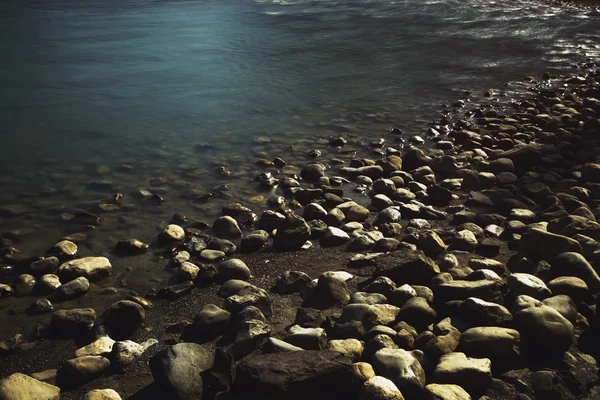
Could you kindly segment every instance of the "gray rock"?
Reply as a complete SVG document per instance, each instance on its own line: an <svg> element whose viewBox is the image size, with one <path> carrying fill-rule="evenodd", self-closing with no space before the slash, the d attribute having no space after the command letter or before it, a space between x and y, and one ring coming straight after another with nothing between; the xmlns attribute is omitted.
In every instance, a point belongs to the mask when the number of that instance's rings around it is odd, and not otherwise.
<svg viewBox="0 0 600 400"><path fill-rule="evenodd" d="M72 337L87 331L92 327L93 327L96 319L96 314L94 310L90 308L83 308L81 309L64 309L55 311L52 316L50 326L52 332L61 337Z"/></svg>
<svg viewBox="0 0 600 400"><path fill-rule="evenodd" d="M90 288L90 284L87 278L82 276L73 280L62 285L57 288L56 293L59 298L64 300L73 298L85 294Z"/></svg>
<svg viewBox="0 0 600 400"><path fill-rule="evenodd" d="M331 307L337 304L346 304L350 299L350 294L347 286L345 280L333 272L329 271L322 274L319 278L316 286L307 300L307 303L311 304L316 308L322 309Z"/></svg>
<svg viewBox="0 0 600 400"><path fill-rule="evenodd" d="M59 387L72 387L81 385L90 381L98 377L111 365L109 360L107 358L100 356L83 356L65 361L57 371L57 383Z"/></svg>
<svg viewBox="0 0 600 400"><path fill-rule="evenodd" d="M201 398L203 393L203 382L201 374L212 367L214 357L212 352L200 345L193 343L179 343L168 348L156 354L150 361L150 367L154 380L162 389L166 391L170 398L177 399L194 399Z"/></svg>
<svg viewBox="0 0 600 400"><path fill-rule="evenodd" d="M233 238L238 238L242 236L242 232L236 220L230 216L225 215L217 218L213 224L212 228L215 233L217 237L226 239Z"/></svg>
<svg viewBox="0 0 600 400"><path fill-rule="evenodd" d="M304 219L290 212L285 215L285 223L277 229L273 244L274 248L279 251L288 251L299 250L311 236L311 229Z"/></svg>
<svg viewBox="0 0 600 400"><path fill-rule="evenodd" d="M125 338L130 336L141 326L145 319L145 311L143 307L137 303L129 300L121 300L111 305L106 311L103 316L104 324L114 335L115 338Z"/></svg>
<svg viewBox="0 0 600 400"><path fill-rule="evenodd" d="M269 294L263 289L251 285L241 289L234 295L227 297L225 304L226 309L232 313L236 313L249 306L256 306L265 316L271 316L273 311Z"/></svg>
<svg viewBox="0 0 600 400"><path fill-rule="evenodd" d="M222 262L217 265L217 272L219 276L223 281L227 281L232 279L243 280L247 280L251 277L251 272L247 266L242 260L238 259L229 259Z"/></svg>
<svg viewBox="0 0 600 400"><path fill-rule="evenodd" d="M454 250L469 251L473 251L477 247L478 243L477 239L472 231L465 229L457 232L454 236L452 240L451 248Z"/></svg>
<svg viewBox="0 0 600 400"><path fill-rule="evenodd" d="M57 272L58 267L60 263L57 257L52 256L50 257L46 257L31 263L30 268L31 274L36 275L53 274Z"/></svg>
<svg viewBox="0 0 600 400"><path fill-rule="evenodd" d="M64 276L66 280L71 280L81 276L86 278L90 281L95 281L102 278L110 276L112 272L112 266L109 260L104 257L84 257L86 258L77 259L66 262L59 266L58 271L60 276Z"/></svg>
<svg viewBox="0 0 600 400"><path fill-rule="evenodd" d="M270 336L271 332L271 327L264 321L256 319L249 319L244 321L240 324L233 342L233 346L231 350L234 357L237 360L241 359L260 347Z"/></svg>
<svg viewBox="0 0 600 400"><path fill-rule="evenodd" d="M43 382L21 373L13 373L0 381L0 398L3 400L23 400L27 399L36 400L59 400L61 391L59 387Z"/></svg>
<svg viewBox="0 0 600 400"><path fill-rule="evenodd" d="M326 246L333 247L340 246L348 242L350 239L349 235L341 229L335 227L329 226L326 230L324 236L320 241L322 246Z"/></svg>
<svg viewBox="0 0 600 400"><path fill-rule="evenodd" d="M268 232L261 230L256 230L243 237L241 241L241 251L248 253L252 252L256 252L265 247L268 242L269 238Z"/></svg>
<svg viewBox="0 0 600 400"><path fill-rule="evenodd" d="M388 223L394 223L399 222L401 218L401 214L398 208L394 206L383 209L379 212L374 223L377 226Z"/></svg>
<svg viewBox="0 0 600 400"><path fill-rule="evenodd" d="M275 286L275 292L282 294L288 294L297 292L303 287L309 283L312 279L305 273L301 271L285 271L278 277Z"/></svg>
<svg viewBox="0 0 600 400"><path fill-rule="evenodd" d="M215 337L223 334L229 324L231 313L213 304L207 304L202 309L195 317L191 328L199 335L202 337Z"/></svg>
<svg viewBox="0 0 600 400"><path fill-rule="evenodd" d="M406 248L402 248L398 250L378 257L374 260L376 264L376 276L386 276L390 278L398 284L428 284L433 277L440 273L439 267L433 260L426 256L420 251L413 251Z"/></svg>
<svg viewBox="0 0 600 400"><path fill-rule="evenodd" d="M319 351L299 351L247 356L236 366L235 377L232 387L232 393L244 395L251 393L261 398L274 399L286 398L296 400L310 398L351 398L355 393L355 388L348 384L351 380L353 375L353 365L351 359L347 356L332 350L323 350Z"/></svg>

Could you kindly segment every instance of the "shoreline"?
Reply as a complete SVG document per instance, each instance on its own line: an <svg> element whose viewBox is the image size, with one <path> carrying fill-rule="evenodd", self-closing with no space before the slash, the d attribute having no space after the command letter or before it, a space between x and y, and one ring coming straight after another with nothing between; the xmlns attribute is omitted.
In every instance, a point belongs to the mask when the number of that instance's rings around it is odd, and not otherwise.
<svg viewBox="0 0 600 400"><path fill-rule="evenodd" d="M314 280L327 271L347 270L355 277L344 285L336 277L329 280L330 293L344 292L339 305L324 308L321 313L324 318L323 326L329 337L348 339L336 327L336 323L350 294L363 289L375 275L384 276L390 271L375 261L365 263L367 267L351 268L347 265L351 257L370 250L351 252L344 251L350 239L337 230L330 229L329 244L341 244L330 247L318 246L317 232L324 234L326 225L360 236L360 230L375 232L374 227L378 226L388 240L357 243L371 249L379 245L388 255L381 255L382 259L394 254L422 259L420 251L424 251L425 263L434 262L438 270L418 279L409 275L391 275L394 287L408 282L417 288L409 298L427 299L425 303L414 307L419 317L399 317L405 304L398 301L387 312L396 313L391 321L379 316L390 328L400 321L410 320L418 328L411 345L404 343L406 349L421 349L430 359L429 366L423 366L427 384L432 382L469 384L457 375L441 379L435 375L435 354L454 354L466 329L457 302L466 300L471 295L447 295L440 287L459 281L484 283L494 289L470 292L504 304L515 315L522 310L514 311L517 294L535 295L543 299L550 297L542 288L551 281L548 274L536 261L545 257L530 248L527 256L533 261L528 263L513 257L525 231L521 224L543 227L540 222L560 218L582 207L588 209L588 217L595 219L596 189L587 178L595 174L577 166L597 156L594 138L583 128L598 130L599 126L590 121L599 117L600 110L583 106L598 104L588 99L598 95L589 95L579 102L568 94L543 89L540 96L522 103L519 112L507 113L491 110L476 112L475 119L486 124L468 125L467 119L455 121L446 134L435 129L428 132L436 136L425 139L432 147L426 152L402 149L400 162L395 154L369 160L354 159L351 163L326 169L305 165L298 172L304 179L299 181L304 190L294 189L295 183L286 180L289 206L290 193L305 208L295 208L298 215L312 214L325 221L325 225L312 222L310 240L316 245L308 250L278 252L272 249L272 237L261 251L241 255L237 252L227 257L243 259L253 276L248 282L270 292L280 273L291 270L304 271ZM160 351L179 341L182 332L167 333L167 325L187 320L190 324L203 305L214 304L223 308L223 298L216 295L221 285L209 282L215 270L203 267L196 271L198 284L207 285L173 301L151 296L154 307L145 310L145 322L129 337L137 343L154 338L160 340L121 373L114 374L110 368L100 377L64 392L61 398L81 398L91 388L114 388L125 398L149 398L157 393L147 362ZM591 358L599 356L584 345L586 353L574 344L562 358L542 362L542 367L550 367L556 384L540 387L532 371L531 359L525 356L519 358L515 368L498 373L493 359L489 385L484 388L468 388L473 396L486 394L492 398L509 398L517 392L540 395L540 390L560 393L567 398L581 397L564 376L569 373L579 383L578 390L586 389L591 396L591 389L597 385L597 365ZM58 368L63 361L71 358L74 351L91 338L85 335L76 345L71 338L60 341L38 341L34 348L28 349L27 341L0 358L4 378L13 372L34 373L49 368ZM267 318L272 337L292 340L284 329L293 324L297 309L303 302L315 296L316 290L300 285L306 296L305 300L297 293L286 295L268 292L274 315ZM569 321L575 328L570 340L596 336L594 314L596 289L592 288L592 280L584 279L589 286L586 296L578 300L574 319ZM157 241L166 239L164 235L149 242L150 248L146 251L156 262L149 268L164 267L172 274L173 282L190 271L179 272L182 268L171 268L181 264L181 245L175 255L167 250L173 245L162 245ZM366 207L372 207L367 214L360 206L350 212L353 205L343 207L344 211L331 213L339 204L339 189L362 188L368 196L360 197ZM98 298L105 297L95 306L99 322L102 312L115 302L133 294L126 288L96 288ZM570 89L587 86L597 93L600 74L596 69L581 80L571 76L556 78ZM471 269L469 258L490 255L502 264L490 266L496 276L485 271L489 268ZM412 385L402 386L405 382L402 377L390 377L407 399L422 395L426 389L420 381L416 394ZM574 312L563 302L540 305L555 311L547 311L561 321ZM238 243L236 223L224 218L222 228L214 225L221 232L218 236L237 237L231 241ZM240 222L252 219L251 213L241 205L226 210ZM184 224L182 218L179 224L186 225L185 242L201 233L201 226L192 222ZM529 273L538 274L545 281L518 280L507 277L512 273ZM284 184L283 176L264 176L255 185L272 185L277 178L280 187ZM371 292L389 296L393 290L385 280ZM85 302L85 295L57 305L76 307ZM524 337L529 331L520 322L504 325L517 330ZM402 217L398 220L392 211L385 212L381 204L399 207ZM286 241L302 245L306 237L293 238L297 231L292 231ZM192 252L191 261L199 266L208 263ZM384 214L391 224L384 229L377 219ZM511 208L533 210L533 216L525 211L511 215ZM351 361L361 360L346 348L346 357ZM593 239L585 243L587 250L599 244ZM213 246L225 249L230 245L222 241ZM325 215L319 207L307 205L316 202L325 207ZM459 208L465 206L477 213L472 215ZM450 327L443 325L446 316L451 316ZM204 347L213 352L215 347L212 341ZM574 187L584 187L573 194L567 191ZM69 258L62 248L61 263ZM91 334L104 332L104 327L86 333ZM435 317L427 319L428 310L435 311ZM452 266L452 259L448 254L455 254L457 264ZM551 271L555 259L546 259ZM491 215L486 219L477 219L477 214ZM593 267L596 259L585 253ZM491 162L499 159L504 161L508 152L511 161ZM547 204L546 198L556 198L555 203ZM506 225L506 217L518 226ZM551 197L564 189L566 195ZM425 222L413 220L425 219L430 226L424 228ZM483 326L471 321L466 326ZM336 144L345 144L338 138L333 138ZM496 237L500 227L506 233ZM243 384L234 382L234 391ZM476 171L469 173L462 171L459 179L458 170ZM540 149L530 144L541 142ZM490 189L505 189L494 194ZM534 178L543 185L530 183ZM259 226L264 226L268 219L261 223L259 214ZM237 398L222 394L219 398ZM43 317L48 323L51 313ZM244 228L244 239L250 231ZM584 239L578 237L581 249ZM557 338L558 347L565 344ZM380 366L377 372L381 375L384 369ZM190 333L189 325L182 333ZM403 171L412 171L412 178ZM120 257L111 254L111 261ZM348 191L343 189L343 195L348 197ZM553 118L552 112L562 113ZM322 190L311 190L315 185ZM384 347L393 348L388 342ZM354 224L343 227L349 221ZM528 139L532 142L522 146ZM364 341L366 345L374 339ZM574 124L580 120L586 123Z"/></svg>

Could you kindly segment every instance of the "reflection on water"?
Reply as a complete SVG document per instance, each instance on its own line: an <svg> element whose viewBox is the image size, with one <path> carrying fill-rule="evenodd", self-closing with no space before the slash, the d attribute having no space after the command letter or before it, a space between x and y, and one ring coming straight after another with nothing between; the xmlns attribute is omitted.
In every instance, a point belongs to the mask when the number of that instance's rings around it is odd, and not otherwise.
<svg viewBox="0 0 600 400"><path fill-rule="evenodd" d="M88 238L80 244L82 255L108 255L116 240L134 236L149 242L175 211L210 220L224 201L242 201L258 210L271 194L257 192L253 177L261 170L254 162L280 156L293 166L306 161L305 151L319 146L324 160L352 158L326 146L329 135L346 135L356 149L382 135L388 139L386 146L400 146L384 134L390 126L399 126L409 134L422 132L441 109L469 91L477 95L492 87L507 95L524 90L522 85L504 85L527 75L540 76L544 70L564 70L583 57L598 57L598 13L525 1L307 0L99 1L27 1L0 2L0 39L3 51L0 60L0 173L0 205L20 205L19 213L0 211L0 232L13 230L4 241L37 255L64 236L84 229L64 221L76 211L99 213L98 205L120 191L126 196L118 212L105 214L103 225L85 232ZM163 206L147 205L139 197L138 189L149 189L166 199ZM207 203L194 201L210 192L215 196ZM270 143L252 142L255 136L266 136Z"/></svg>

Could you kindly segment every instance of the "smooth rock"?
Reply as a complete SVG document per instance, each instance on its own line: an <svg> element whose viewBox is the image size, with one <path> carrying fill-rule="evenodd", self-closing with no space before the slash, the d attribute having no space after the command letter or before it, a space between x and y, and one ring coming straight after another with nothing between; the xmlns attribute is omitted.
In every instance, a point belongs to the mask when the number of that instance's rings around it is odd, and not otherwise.
<svg viewBox="0 0 600 400"><path fill-rule="evenodd" d="M441 357L433 373L433 381L437 383L448 384L456 384L468 390L480 390L489 387L492 382L491 361L486 358L471 358L460 352L454 352Z"/></svg>
<svg viewBox="0 0 600 400"><path fill-rule="evenodd" d="M426 382L426 376L419 359L422 353L418 351L408 351L401 349L381 349L375 353L372 360L372 364L376 372L380 375L389 379L401 390L405 388L409 390L423 388Z"/></svg>
<svg viewBox="0 0 600 400"><path fill-rule="evenodd" d="M112 272L112 266L109 260L104 257L84 257L86 258L77 259L66 262L59 266L58 271L60 276L63 276L69 280L82 276L86 278L90 281L95 281L102 278L110 276Z"/></svg>
<svg viewBox="0 0 600 400"><path fill-rule="evenodd" d="M5 400L59 400L61 391L59 387L43 382L21 373L13 373L0 381L0 399Z"/></svg>
<svg viewBox="0 0 600 400"><path fill-rule="evenodd" d="M98 377L110 366L110 362L107 358L100 356L83 356L65 361L57 371L57 384L61 387L72 387L81 385L90 381Z"/></svg>
<svg viewBox="0 0 600 400"><path fill-rule="evenodd" d="M84 398L84 400L122 400L121 396L115 390L111 389L94 389L89 391Z"/></svg>
<svg viewBox="0 0 600 400"><path fill-rule="evenodd" d="M402 394L395 384L390 380L384 377L376 376L366 381L360 389L356 398L356 400L405 400Z"/></svg>
<svg viewBox="0 0 600 400"><path fill-rule="evenodd" d="M131 336L141 325L145 319L146 316L144 308L137 303L127 300L121 300L111 305L106 311L103 316L105 326L112 331L116 338L125 338Z"/></svg>

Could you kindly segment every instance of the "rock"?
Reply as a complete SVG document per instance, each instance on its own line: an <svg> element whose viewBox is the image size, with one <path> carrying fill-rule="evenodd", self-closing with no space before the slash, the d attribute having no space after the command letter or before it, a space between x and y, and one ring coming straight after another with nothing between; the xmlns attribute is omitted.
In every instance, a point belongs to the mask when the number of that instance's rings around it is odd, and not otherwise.
<svg viewBox="0 0 600 400"><path fill-rule="evenodd" d="M217 264L217 271L220 277L224 281L233 279L242 280L247 280L250 278L251 274L250 270L242 260L238 259L230 259Z"/></svg>
<svg viewBox="0 0 600 400"><path fill-rule="evenodd" d="M231 350L233 357L238 360L248 355L260 347L269 337L271 333L271 328L265 321L256 319L247 319L242 321L235 336Z"/></svg>
<svg viewBox="0 0 600 400"><path fill-rule="evenodd" d="M304 328L298 325L294 325L288 330L288 334L286 337L286 341L293 345L306 350L320 350L325 348L327 344L327 334L323 328Z"/></svg>
<svg viewBox="0 0 600 400"><path fill-rule="evenodd" d="M0 298L5 298L14 295L14 292L12 288L8 285L4 284L0 284Z"/></svg>
<svg viewBox="0 0 600 400"><path fill-rule="evenodd" d="M422 235L419 239L418 243L418 247L427 255L433 257L438 255L442 253L446 250L446 245L436 232L430 231Z"/></svg>
<svg viewBox="0 0 600 400"><path fill-rule="evenodd" d="M93 389L86 394L84 400L122 400L121 396L115 390L111 389Z"/></svg>
<svg viewBox="0 0 600 400"><path fill-rule="evenodd" d="M216 219L212 227L217 237L222 238L228 239L233 238L238 238L242 236L242 232L236 220L230 216L226 215L220 217Z"/></svg>
<svg viewBox="0 0 600 400"><path fill-rule="evenodd" d="M70 299L84 294L90 289L90 285L89 280L82 276L66 283L62 285L57 288L56 293L59 298L63 300Z"/></svg>
<svg viewBox="0 0 600 400"><path fill-rule="evenodd" d="M62 258L72 258L77 254L78 248L76 244L68 240L64 240L57 243L51 248L48 250L47 254L55 256Z"/></svg>
<svg viewBox="0 0 600 400"><path fill-rule="evenodd" d="M195 317L192 328L196 333L202 337L215 337L221 335L225 330L229 324L231 313L213 304L207 304L202 309Z"/></svg>
<svg viewBox="0 0 600 400"><path fill-rule="evenodd" d="M488 302L474 297L470 297L463 301L460 305L458 310L462 318L476 326L504 326L511 322L513 318L511 313L503 306L492 302Z"/></svg>
<svg viewBox="0 0 600 400"><path fill-rule="evenodd" d="M212 367L214 357L211 351L198 344L192 343L180 343L171 346L167 349L161 351L151 358L150 363L150 368L155 382L168 394L168 398L179 399L194 399L201 398L203 393L203 382L201 374Z"/></svg>
<svg viewBox="0 0 600 400"><path fill-rule="evenodd" d="M557 256L551 263L552 267L551 266L550 274L554 277L568 276L577 277L585 281L585 282L594 292L600 290L600 278L595 270L582 254L574 252L566 252Z"/></svg>
<svg viewBox="0 0 600 400"><path fill-rule="evenodd" d="M425 387L425 398L428 400L471 400L471 396L461 387L457 385L449 384L430 384Z"/></svg>
<svg viewBox="0 0 600 400"><path fill-rule="evenodd" d="M518 361L520 357L520 336L519 332L513 329L497 327L477 327L468 329L462 333L457 350L466 354L467 356L479 358L489 358L494 365L499 364L512 364Z"/></svg>
<svg viewBox="0 0 600 400"><path fill-rule="evenodd" d="M519 296L515 303L513 313L515 327L519 330L522 340L521 351L526 351L534 357L552 358L553 357L562 358L565 352L570 348L574 334L574 328L572 324L556 310L549 306L543 304L539 301L527 296Z"/></svg>
<svg viewBox="0 0 600 400"><path fill-rule="evenodd" d="M273 353L295 351L301 351L305 350L301 348L288 343L282 340L271 337L263 344L261 349L264 354Z"/></svg>
<svg viewBox="0 0 600 400"><path fill-rule="evenodd" d="M326 229L324 237L321 240L322 246L326 246L333 247L340 246L348 242L350 239L349 235L341 229L334 227L330 226Z"/></svg>
<svg viewBox="0 0 600 400"><path fill-rule="evenodd" d="M306 241L310 239L311 233L311 229L304 219L290 212L286 214L285 224L279 228L278 228L274 238L273 247L279 251L289 251L300 250Z"/></svg>
<svg viewBox="0 0 600 400"><path fill-rule="evenodd" d="M331 307L337 304L346 304L350 299L350 293L346 284L345 280L333 272L329 271L322 274L319 278L317 284L308 300L307 298L307 303L311 304L316 308L323 309Z"/></svg>
<svg viewBox="0 0 600 400"><path fill-rule="evenodd" d="M398 208L394 206L383 209L379 212L373 225L379 226L384 224L395 223L400 222L401 214Z"/></svg>
<svg viewBox="0 0 600 400"><path fill-rule="evenodd" d="M54 334L60 337L72 337L82 333L94 326L96 315L95 311L90 308L78 309L58 310L53 313L51 320L50 327Z"/></svg>
<svg viewBox="0 0 600 400"><path fill-rule="evenodd" d="M312 279L305 273L301 271L286 271L281 274L277 279L275 286L275 292L282 294L289 294L297 292L303 287L307 285Z"/></svg>
<svg viewBox="0 0 600 400"><path fill-rule="evenodd" d="M437 285L434 289L435 297L437 301L445 302L452 300L464 300L470 297L473 297L488 301L496 299L500 294L500 286L498 282L485 279L481 280L471 281L458 280L444 283Z"/></svg>
<svg viewBox="0 0 600 400"><path fill-rule="evenodd" d="M542 280L533 275L525 273L514 273L508 276L507 281L510 292L516 297L522 295L527 295L540 300L552 295L551 292Z"/></svg>
<svg viewBox="0 0 600 400"><path fill-rule="evenodd" d="M31 274L36 275L53 274L57 272L57 269L60 263L57 257L52 256L50 257L46 257L31 263L30 268Z"/></svg>
<svg viewBox="0 0 600 400"><path fill-rule="evenodd" d="M200 268L192 263L188 262L183 262L176 272L177 277L180 282L189 281L194 281L197 277L200 271Z"/></svg>
<svg viewBox="0 0 600 400"><path fill-rule="evenodd" d="M129 255L142 254L148 249L149 245L139 240L135 239L130 239L126 240L122 240L116 243L116 251L121 254L125 255Z"/></svg>
<svg viewBox="0 0 600 400"><path fill-rule="evenodd" d="M131 336L141 325L145 319L145 309L137 303L127 300L121 300L111 305L104 314L104 325L113 332L116 338L125 338Z"/></svg>
<svg viewBox="0 0 600 400"><path fill-rule="evenodd" d="M377 293L356 292L352 294L350 301L351 304L366 304L370 305L375 304L383 304L387 302L387 299L384 295Z"/></svg>
<svg viewBox="0 0 600 400"><path fill-rule="evenodd" d="M469 251L473 251L477 247L478 243L477 239L472 231L465 229L457 232L454 236L452 240L451 248L454 250Z"/></svg>
<svg viewBox="0 0 600 400"><path fill-rule="evenodd" d="M556 296L549 297L543 300L542 303L551 307L558 311L559 313L573 324L575 324L577 317L577 307L573 301L569 296L563 295L554 295Z"/></svg>
<svg viewBox="0 0 600 400"><path fill-rule="evenodd" d="M65 361L57 371L57 383L59 387L73 387L81 385L90 381L98 377L110 366L110 362L107 358L100 356L83 356Z"/></svg>
<svg viewBox="0 0 600 400"><path fill-rule="evenodd" d="M36 284L35 276L28 274L22 274L17 277L13 283L14 294L18 296L22 296L30 294L33 290Z"/></svg>
<svg viewBox="0 0 600 400"><path fill-rule="evenodd" d="M77 357L92 355L102 355L107 354L111 352L115 341L107 336L102 336L91 343L87 345L76 350L75 355Z"/></svg>
<svg viewBox="0 0 600 400"><path fill-rule="evenodd" d="M64 276L66 280L71 280L81 276L85 277L90 281L95 281L111 275L112 271L112 266L109 260L104 257L84 257L86 258L77 259L66 262L59 266L58 271L60 276Z"/></svg>
<svg viewBox="0 0 600 400"><path fill-rule="evenodd" d="M349 241L345 251L354 252L365 252L371 249L376 245L375 241L369 237L365 235L361 235L353 238Z"/></svg>
<svg viewBox="0 0 600 400"><path fill-rule="evenodd" d="M272 316L272 309L270 297L266 291L257 287L251 285L241 289L236 295L228 296L225 302L225 306L230 312L235 313L239 312L248 306L256 306L265 316Z"/></svg>
<svg viewBox="0 0 600 400"><path fill-rule="evenodd" d="M304 167L301 171L301 178L309 182L313 182L316 181L325 175L324 168L322 164L316 163L311 163Z"/></svg>
<svg viewBox="0 0 600 400"><path fill-rule="evenodd" d="M130 340L118 341L114 343L110 357L112 362L112 366L118 370L121 370L125 367L137 361L148 348L158 343L157 339L150 339L140 344L139 344Z"/></svg>
<svg viewBox="0 0 600 400"><path fill-rule="evenodd" d="M46 299L37 299L30 305L30 309L33 313L38 314L42 314L50 312L54 310L54 308L50 300Z"/></svg>
<svg viewBox="0 0 600 400"><path fill-rule="evenodd" d="M264 247L265 247L269 239L269 235L266 231L262 230L256 230L243 237L241 241L241 251L244 252L249 253L258 251Z"/></svg>
<svg viewBox="0 0 600 400"><path fill-rule="evenodd" d="M506 266L501 262L497 260L491 259L470 259L468 263L469 267L475 270L487 269L495 272L501 276L505 274L506 270Z"/></svg>
<svg viewBox="0 0 600 400"><path fill-rule="evenodd" d="M455 352L442 356L433 373L433 381L437 383L448 384L455 384L470 390L481 390L489 387L492 382L491 361L486 358L471 358L460 352Z"/></svg>
<svg viewBox="0 0 600 400"><path fill-rule="evenodd" d="M424 387L426 382L426 377L422 366L419 360L422 356L421 351L408 351L401 349L381 349L374 354L372 361L373 366L378 375L388 378L401 390L413 391Z"/></svg>
<svg viewBox="0 0 600 400"><path fill-rule="evenodd" d="M179 241L184 241L186 236L183 228L178 225L170 224L162 231L158 238L161 243L166 244Z"/></svg>
<svg viewBox="0 0 600 400"><path fill-rule="evenodd" d="M244 395L250 393L263 399L277 399L286 398L296 400L311 398L351 398L355 395L353 386L349 384L353 376L353 364L349 357L335 351L330 350L285 352L259 355L252 355L245 358L236 366L235 377L232 387L232 393Z"/></svg>
<svg viewBox="0 0 600 400"><path fill-rule="evenodd" d="M360 389L356 399L359 400L405 400L402 394L395 384L389 379L379 376L375 376L364 383Z"/></svg>
<svg viewBox="0 0 600 400"><path fill-rule="evenodd" d="M436 317L436 312L432 309L424 298L420 297L415 297L408 300L401 308L399 314L399 318L413 326L420 327L425 327L434 321Z"/></svg>
<svg viewBox="0 0 600 400"><path fill-rule="evenodd" d="M335 351L339 352L348 356L354 360L358 360L361 358L363 350L363 343L356 339L352 339L330 340L327 344L327 348Z"/></svg>
<svg viewBox="0 0 600 400"><path fill-rule="evenodd" d="M388 277L398 284L428 284L433 277L440 273L440 269L435 262L420 251L413 251L406 248L401 249L375 258L376 268L376 276L384 276Z"/></svg>
<svg viewBox="0 0 600 400"><path fill-rule="evenodd" d="M23 400L27 399L36 400L59 400L61 391L59 387L45 383L21 373L13 373L0 381L0 399L5 400Z"/></svg>
<svg viewBox="0 0 600 400"><path fill-rule="evenodd" d="M364 291L370 293L379 293L387 297L389 297L396 288L396 284L390 279L386 277L381 276L374 279L373 281L363 288Z"/></svg>
<svg viewBox="0 0 600 400"><path fill-rule="evenodd" d="M207 250L203 250L200 254L200 257L203 261L208 262L214 262L220 260L226 256L226 254L222 251L205 249Z"/></svg>
<svg viewBox="0 0 600 400"><path fill-rule="evenodd" d="M345 222L363 222L367 220L370 215L368 209L358 204L356 204L344 211L345 217L346 215Z"/></svg>
<svg viewBox="0 0 600 400"><path fill-rule="evenodd" d="M568 296L577 304L589 297L589 288L585 281L579 278L572 276L561 276L548 282L547 286L552 292L554 294L558 295L563 294Z"/></svg>
<svg viewBox="0 0 600 400"><path fill-rule="evenodd" d="M170 299L176 299L181 297L186 294L190 293L195 287L194 283L190 281L185 281L178 284L168 286L160 289L157 295L158 297Z"/></svg>
<svg viewBox="0 0 600 400"><path fill-rule="evenodd" d="M322 220L326 217L328 213L326 209L318 203L309 203L304 207L303 216L306 221L318 220Z"/></svg>
<svg viewBox="0 0 600 400"><path fill-rule="evenodd" d="M522 234L519 243L520 250L527 256L533 256L541 259L552 260L559 255L566 252L572 252L581 253L581 246L577 241L568 237L547 232L536 228L532 229L529 229Z"/></svg>

